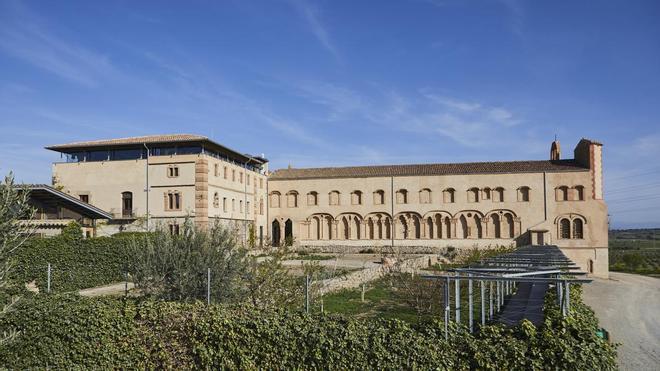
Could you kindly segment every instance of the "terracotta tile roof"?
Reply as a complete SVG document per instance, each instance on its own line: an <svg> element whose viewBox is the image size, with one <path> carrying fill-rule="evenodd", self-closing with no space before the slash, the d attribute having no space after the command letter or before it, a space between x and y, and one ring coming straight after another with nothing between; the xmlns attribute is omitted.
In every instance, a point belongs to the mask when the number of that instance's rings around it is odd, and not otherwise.
<svg viewBox="0 0 660 371"><path fill-rule="evenodd" d="M204 136L188 134L170 134L168 135L155 135L132 137L112 139L88 141L74 142L66 144L59 144L46 147L48 149L54 150L63 149L69 149L78 147L83 148L102 146L129 145L131 144L154 143L184 142L195 141L207 141L210 139Z"/></svg>
<svg viewBox="0 0 660 371"><path fill-rule="evenodd" d="M320 168L294 168L277 170L269 176L269 180L309 179L328 178L348 178L398 176L452 175L507 173L563 172L570 171L584 171L588 170L573 160L563 160L555 161L543 160L541 161L482 162L468 163L428 164L365 166Z"/></svg>

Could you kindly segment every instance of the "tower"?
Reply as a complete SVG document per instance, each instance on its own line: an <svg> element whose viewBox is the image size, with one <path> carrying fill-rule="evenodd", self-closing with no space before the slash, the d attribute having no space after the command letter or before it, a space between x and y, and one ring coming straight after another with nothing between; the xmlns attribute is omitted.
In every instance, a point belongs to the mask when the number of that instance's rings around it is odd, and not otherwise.
<svg viewBox="0 0 660 371"><path fill-rule="evenodd" d="M560 156L561 152L560 145L559 141L555 138L551 145L550 155L550 159L551 161L555 161L560 160Z"/></svg>

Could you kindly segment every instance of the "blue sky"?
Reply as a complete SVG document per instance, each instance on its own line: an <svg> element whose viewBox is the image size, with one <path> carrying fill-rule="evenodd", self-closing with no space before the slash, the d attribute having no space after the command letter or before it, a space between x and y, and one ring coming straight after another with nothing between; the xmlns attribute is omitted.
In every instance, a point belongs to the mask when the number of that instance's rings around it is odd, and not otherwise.
<svg viewBox="0 0 660 371"><path fill-rule="evenodd" d="M546 159L555 133L562 143L563 157L572 157L572 149L582 136L604 142L606 196L614 227L660 226L660 21L660 1L534 1L496 0L320 1L305 0L277 1L0 1L0 174L13 170L21 182L50 182L50 167L59 155L42 149L45 145L80 140L179 132L205 135L240 151L267 155L273 170L290 164L295 167L375 164Z"/></svg>

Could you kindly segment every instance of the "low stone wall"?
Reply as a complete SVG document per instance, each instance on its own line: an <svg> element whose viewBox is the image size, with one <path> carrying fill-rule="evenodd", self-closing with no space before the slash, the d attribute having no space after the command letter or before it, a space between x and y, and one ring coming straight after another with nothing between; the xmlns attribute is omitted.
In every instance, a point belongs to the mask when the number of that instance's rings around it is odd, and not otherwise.
<svg viewBox="0 0 660 371"><path fill-rule="evenodd" d="M368 268L339 277L324 280L319 283L318 293L322 295L332 292L344 289L356 288L363 284L377 279L392 271L393 266L383 266ZM398 271L405 272L414 272L421 269L429 267L437 263L442 257L436 254L431 254L404 260L399 265L394 268Z"/></svg>

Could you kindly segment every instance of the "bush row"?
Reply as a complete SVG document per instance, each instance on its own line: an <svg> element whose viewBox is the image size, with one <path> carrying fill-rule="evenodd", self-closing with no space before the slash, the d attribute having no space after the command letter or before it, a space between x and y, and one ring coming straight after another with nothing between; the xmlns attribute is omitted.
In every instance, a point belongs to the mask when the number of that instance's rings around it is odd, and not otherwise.
<svg viewBox="0 0 660 371"><path fill-rule="evenodd" d="M208 307L199 303L182 303L129 299L104 299L81 298L74 295L41 295L18 304L10 314L0 321L0 330L19 330L19 336L0 351L0 368L23 369L47 367L58 368L125 368L286 369L505 369L517 370L544 369L615 370L615 353L614 348L596 336L597 322L591 310L579 301L579 291L573 294L573 312L570 318L562 318L551 297L547 300L548 317L543 325L537 328L527 321L517 327L486 326L473 336L463 329L452 329L450 337L445 341L443 322L435 321L413 325L397 320L349 318L336 315L308 315L293 311L266 311L249 308L232 308L214 305Z"/></svg>
<svg viewBox="0 0 660 371"><path fill-rule="evenodd" d="M13 264L10 274L10 280L20 284L35 281L40 290L45 290L47 283L47 264L51 263L51 288L53 292L65 292L107 284L123 280L129 257L129 245L134 236L103 237L84 239L63 235L49 238L31 238L23 245L17 249L13 255Z"/></svg>

